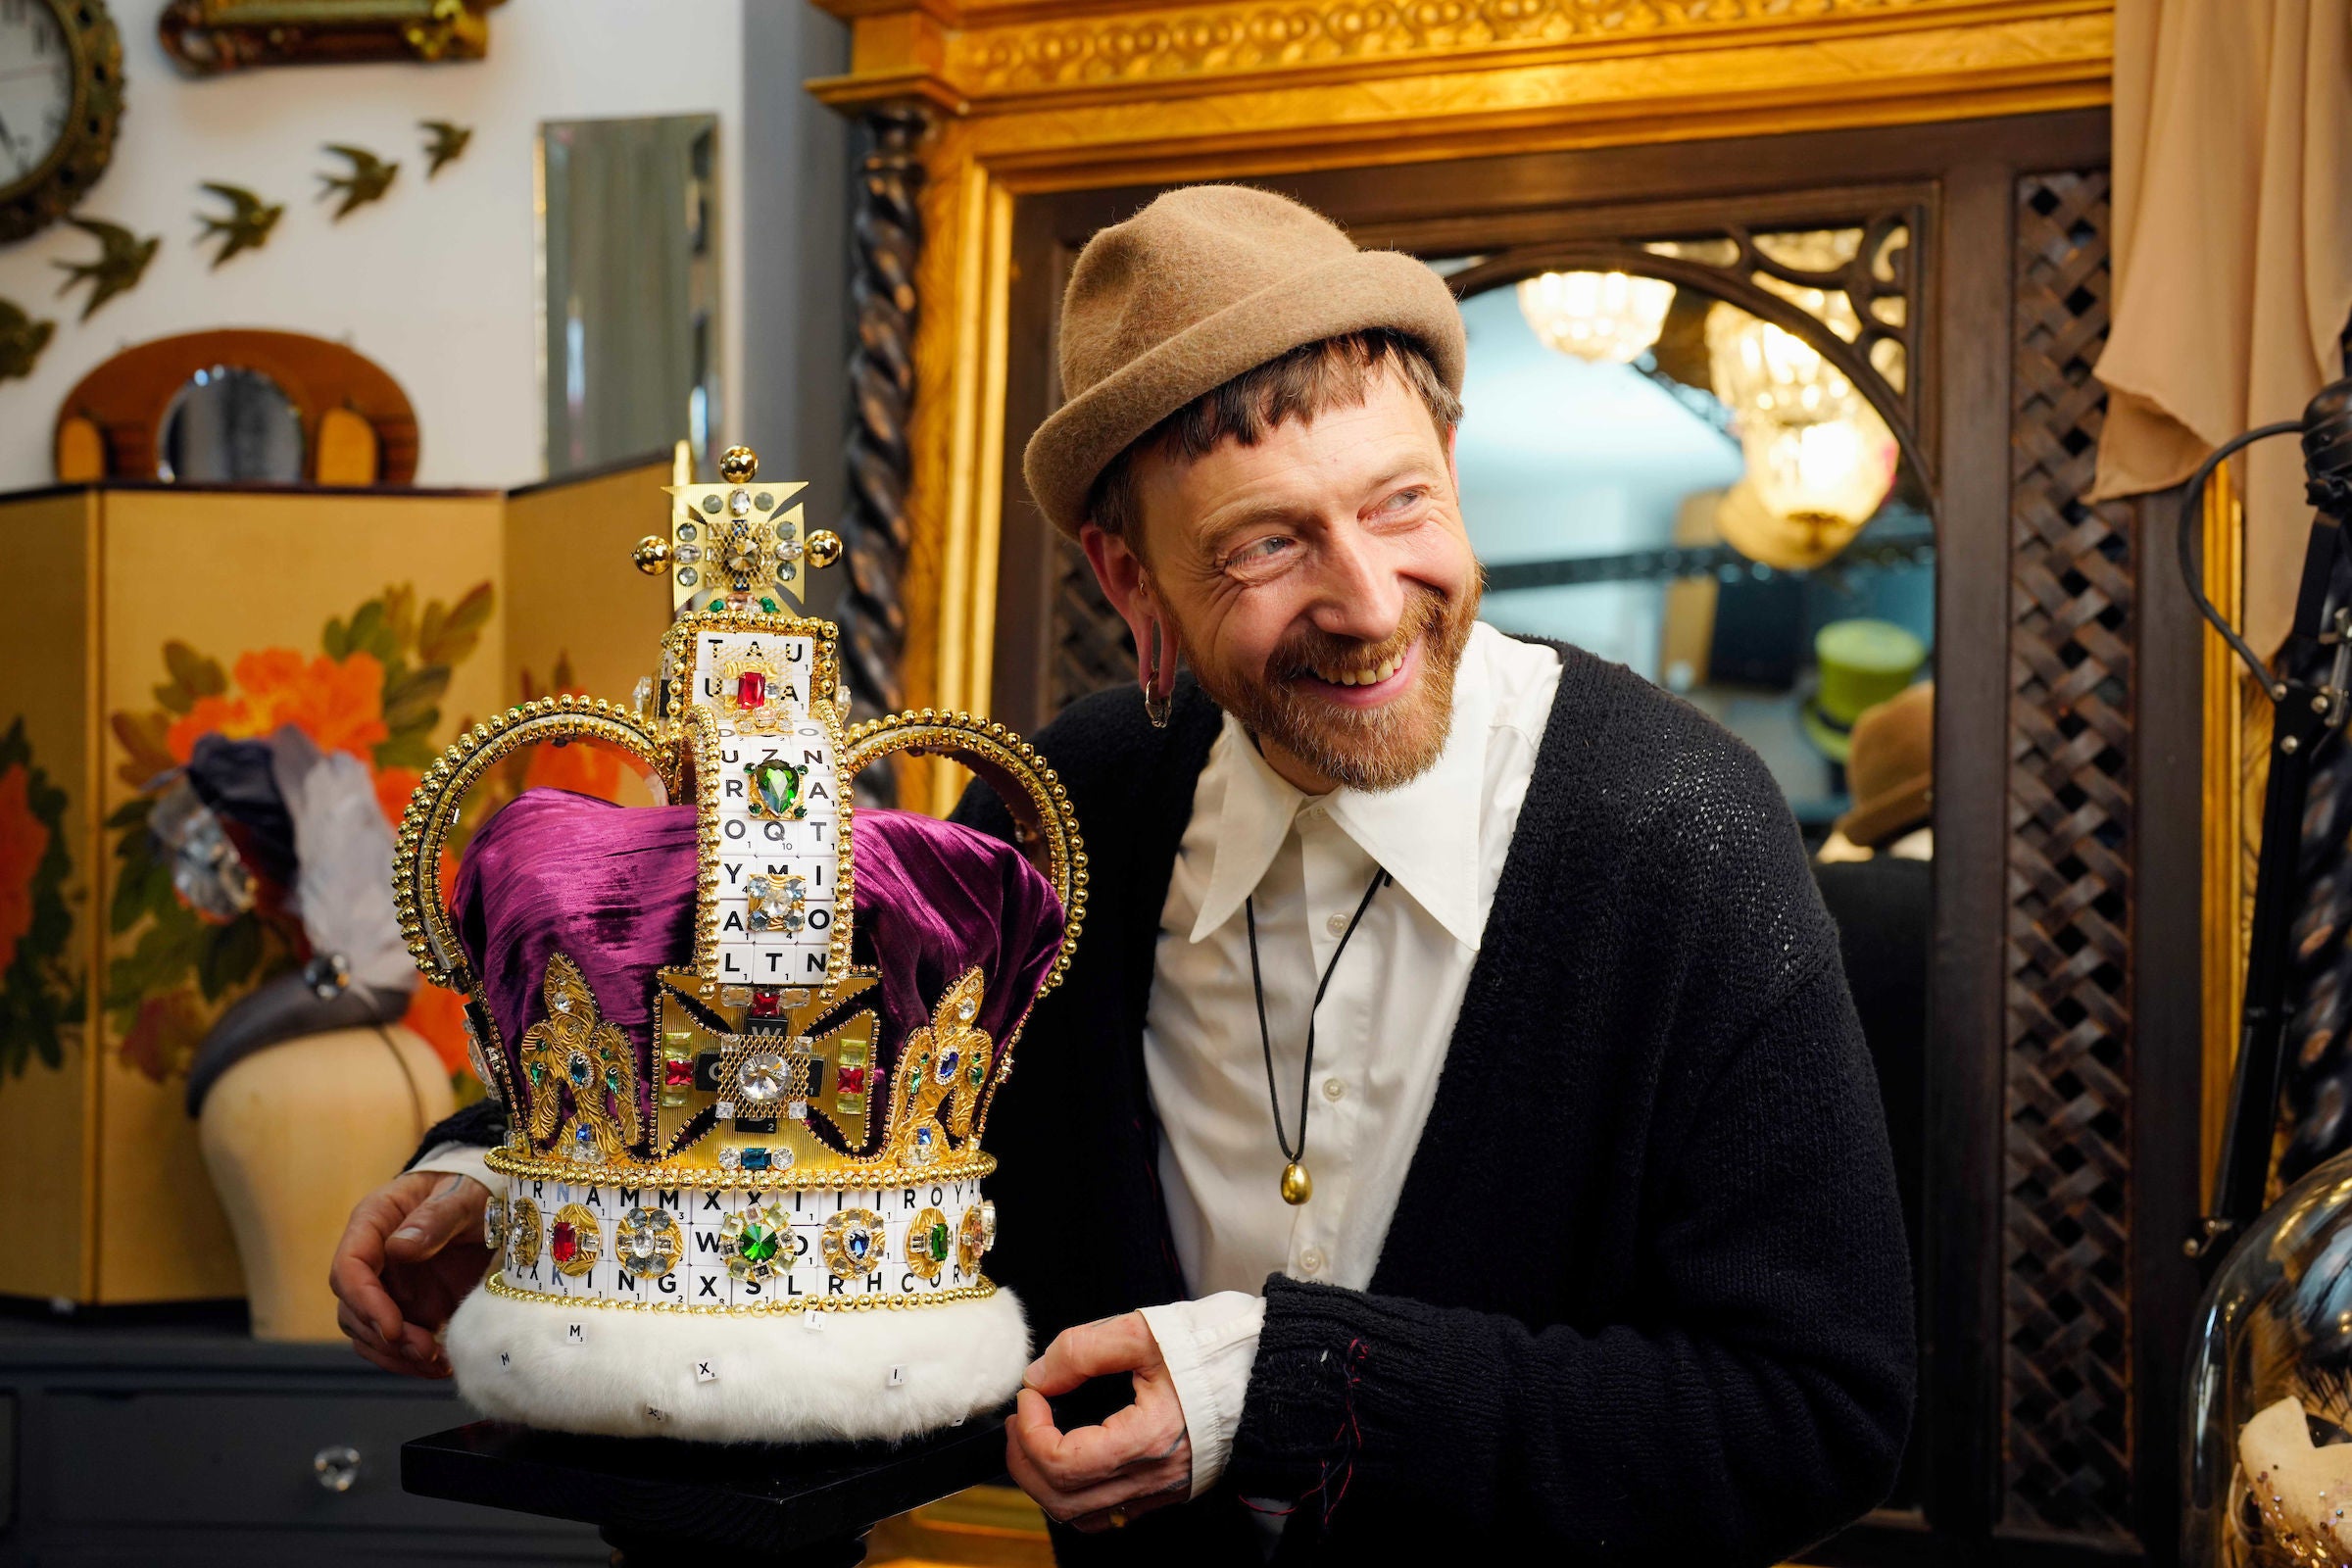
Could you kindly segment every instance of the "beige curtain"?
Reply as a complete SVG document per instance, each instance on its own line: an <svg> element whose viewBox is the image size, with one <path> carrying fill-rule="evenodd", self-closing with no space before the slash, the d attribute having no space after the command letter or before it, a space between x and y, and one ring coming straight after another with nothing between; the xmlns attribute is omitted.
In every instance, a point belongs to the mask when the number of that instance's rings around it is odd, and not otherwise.
<svg viewBox="0 0 2352 1568"><path fill-rule="evenodd" d="M2215 446L2248 426L2298 416L2313 393L2344 372L2337 339L2352 312L2352 0L2116 0L2114 145L2114 318L2097 374L2111 392L2095 485L2101 500L2179 484ZM2247 475L2245 632L2258 649L2275 648L2288 627L2310 513L2302 500L2301 457L2291 437L2258 447Z"/></svg>

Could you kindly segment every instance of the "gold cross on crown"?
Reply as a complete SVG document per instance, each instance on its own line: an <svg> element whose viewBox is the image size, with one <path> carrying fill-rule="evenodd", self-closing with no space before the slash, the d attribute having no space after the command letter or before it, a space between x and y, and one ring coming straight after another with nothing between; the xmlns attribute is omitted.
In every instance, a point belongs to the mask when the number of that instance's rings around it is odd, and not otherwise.
<svg viewBox="0 0 2352 1568"><path fill-rule="evenodd" d="M777 613L779 597L806 611L808 571L832 565L843 554L843 541L831 529L805 530L805 508L795 502L807 482L758 483L759 458L749 446L730 447L720 458L721 484L693 484L688 446L680 441L667 493L672 499L670 536L648 535L637 544L632 559L643 573L670 577L674 613L709 609Z"/></svg>

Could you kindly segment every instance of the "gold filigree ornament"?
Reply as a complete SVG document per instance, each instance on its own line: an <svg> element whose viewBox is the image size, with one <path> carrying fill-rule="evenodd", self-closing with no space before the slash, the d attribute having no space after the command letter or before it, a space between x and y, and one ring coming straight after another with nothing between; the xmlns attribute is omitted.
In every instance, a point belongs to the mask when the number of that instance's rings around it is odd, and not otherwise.
<svg viewBox="0 0 2352 1568"><path fill-rule="evenodd" d="M982 1256L992 1248L996 1235L997 1217L993 1200L966 1206L958 1227L956 1242L956 1259L959 1270L967 1276L978 1276Z"/></svg>
<svg viewBox="0 0 2352 1568"><path fill-rule="evenodd" d="M507 1232L508 1216L506 1200L495 1194L487 1200L484 1211L484 1245L492 1254L498 1253L504 1246Z"/></svg>
<svg viewBox="0 0 2352 1568"><path fill-rule="evenodd" d="M955 1254L955 1245L944 1211L934 1206L919 1209L909 1222L906 1244L906 1261L909 1268L927 1282L935 1283Z"/></svg>
<svg viewBox="0 0 2352 1568"><path fill-rule="evenodd" d="M599 1165L622 1159L642 1138L634 1049L620 1028L603 1019L595 998L575 962L560 953L551 956L542 982L547 1017L527 1030L520 1045L529 1101L530 1133L534 1143L547 1144L567 1102L572 1109L555 1146L582 1164Z"/></svg>
<svg viewBox="0 0 2352 1568"><path fill-rule="evenodd" d="M556 1268L565 1276L576 1278L588 1275L602 1254L602 1220L595 1211L580 1203L571 1202L558 1210L549 1228L549 1256Z"/></svg>
<svg viewBox="0 0 2352 1568"><path fill-rule="evenodd" d="M529 1198L517 1196L513 1200L507 1217L506 1236L509 1261L518 1270L528 1271L536 1268L541 1249L541 1214L536 1202Z"/></svg>
<svg viewBox="0 0 2352 1568"><path fill-rule="evenodd" d="M993 1043L975 1024L984 996L982 971L975 965L949 987L934 1008L931 1023L910 1033L903 1047L893 1098L900 1110L894 1115L888 1152L914 1166L930 1166L943 1152L942 1122L959 1146L970 1139L979 1100L987 1085L994 1054Z"/></svg>
<svg viewBox="0 0 2352 1568"><path fill-rule="evenodd" d="M828 1220L820 1236L820 1253L831 1275L846 1281L866 1276L881 1265L887 1254L887 1242L883 1217L871 1208L856 1207L843 1209Z"/></svg>
<svg viewBox="0 0 2352 1568"><path fill-rule="evenodd" d="M685 1251L682 1232L674 1215L659 1207L639 1206L629 1210L614 1224L614 1264L631 1275L656 1281L670 1275Z"/></svg>

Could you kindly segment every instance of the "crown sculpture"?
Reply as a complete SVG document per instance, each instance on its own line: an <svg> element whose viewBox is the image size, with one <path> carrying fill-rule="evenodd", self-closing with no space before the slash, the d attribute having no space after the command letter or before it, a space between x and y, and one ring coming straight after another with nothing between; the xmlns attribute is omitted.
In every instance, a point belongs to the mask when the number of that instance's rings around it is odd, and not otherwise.
<svg viewBox="0 0 2352 1568"><path fill-rule="evenodd" d="M528 703L469 731L434 764L412 799L397 841L396 899L409 949L426 978L466 994L472 1068L508 1111L507 1141L489 1153L491 1272L452 1317L446 1347L463 1395L491 1415L571 1431L736 1442L903 1438L996 1406L1017 1390L1029 1348L1019 1304L982 1270L998 1230L981 1137L1029 1007L1065 970L1084 911L1085 857L1061 786L1030 747L996 723L923 710L846 729L836 625L778 608L804 605L807 574L841 556L838 536L805 532L800 484L760 484L757 456L740 446L724 454L721 484L674 483L669 533L640 542L636 564L670 581L675 618L632 706L565 696ZM637 757L675 804L630 808L559 791L529 790L479 828L445 898L442 852L468 789L518 747L601 742ZM955 756L1006 798L1022 847L914 813L853 807L848 783L860 768L899 752Z"/></svg>

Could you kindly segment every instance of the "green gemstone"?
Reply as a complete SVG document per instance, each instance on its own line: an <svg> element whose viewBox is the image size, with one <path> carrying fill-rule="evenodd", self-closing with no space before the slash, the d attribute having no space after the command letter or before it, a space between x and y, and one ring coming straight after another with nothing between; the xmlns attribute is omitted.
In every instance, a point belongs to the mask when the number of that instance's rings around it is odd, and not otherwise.
<svg viewBox="0 0 2352 1568"><path fill-rule="evenodd" d="M949 1229L944 1220L931 1225L929 1233L929 1244L932 1257L943 1262L948 1258L950 1250Z"/></svg>
<svg viewBox="0 0 2352 1568"><path fill-rule="evenodd" d="M799 800L801 781L799 771L787 763L773 760L746 766L753 785L768 813L779 818L790 816Z"/></svg>
<svg viewBox="0 0 2352 1568"><path fill-rule="evenodd" d="M774 1259L780 1251L781 1240L778 1229L771 1225L753 1222L745 1224L740 1233L737 1248L740 1256L751 1263L763 1263Z"/></svg>
<svg viewBox="0 0 2352 1568"><path fill-rule="evenodd" d="M770 614L778 612L778 606L774 599L767 597L762 597L760 601L762 611Z"/></svg>

